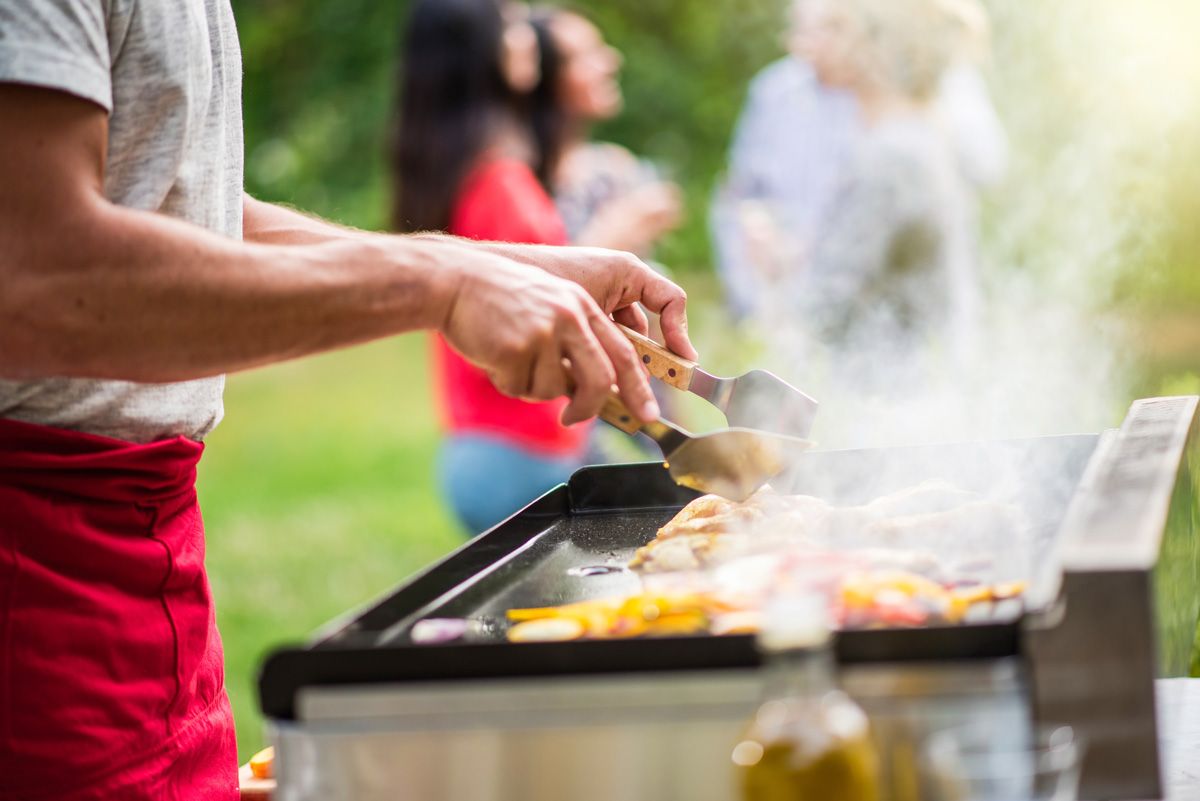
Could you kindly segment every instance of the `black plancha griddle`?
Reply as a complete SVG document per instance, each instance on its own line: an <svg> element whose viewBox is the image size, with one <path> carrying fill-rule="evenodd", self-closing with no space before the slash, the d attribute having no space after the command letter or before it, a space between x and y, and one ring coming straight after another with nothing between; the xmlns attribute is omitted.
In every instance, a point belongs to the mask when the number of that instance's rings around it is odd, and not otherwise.
<svg viewBox="0 0 1200 801"><path fill-rule="evenodd" d="M503 637L503 615L508 608L556 605L614 594L637 586L637 578L614 568L622 564L697 493L676 486L660 463L587 467L510 519L483 534L370 605L328 626L311 643L275 650L264 663L259 682L262 709L267 718L294 719L297 692L307 687L574 675L732 669L756 666L760 662L752 635L703 636L513 644ZM775 485L780 491L809 493L837 503L860 503L929 478L951 478L959 487L984 492L1007 492L1053 536L1098 436L1080 435L1023 440L874 450L807 452ZM843 631L837 642L838 659L843 663L978 660L1021 654L1020 609L977 622L920 628ZM411 626L426 618L469 618L485 622L470 642L439 645L413 644ZM955 475L945 477L946 464L953 464Z"/></svg>

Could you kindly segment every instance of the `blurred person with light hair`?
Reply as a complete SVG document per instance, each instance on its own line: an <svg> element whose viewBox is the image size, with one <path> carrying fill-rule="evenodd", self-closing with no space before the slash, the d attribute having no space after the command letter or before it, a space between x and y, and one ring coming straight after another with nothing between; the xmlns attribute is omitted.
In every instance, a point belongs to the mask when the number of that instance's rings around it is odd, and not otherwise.
<svg viewBox="0 0 1200 801"><path fill-rule="evenodd" d="M952 146L933 107L943 77L961 50L960 28L947 12L947 0L804 0L798 6L802 18L797 48L808 60L822 84L848 91L855 99L862 128L847 166L846 180L832 200L798 263L783 279L792 289L785 301L788 315L797 307L817 335L836 349L871 350L885 342L893 349L920 349L930 338L961 341L976 310L976 282L965 187Z"/></svg>
<svg viewBox="0 0 1200 801"><path fill-rule="evenodd" d="M844 92L854 104L856 131L832 190L805 231L785 230L768 217L750 232L774 272L755 312L755 322L771 334L777 366L827 401L813 436L832 448L869 444L882 431L913 431L917 425L913 404L945 387L961 385L973 360L980 315L970 190L938 109L943 76L962 51L962 29L940 0L807 0L797 4L800 34L795 44L821 86ZM952 431L962 422L948 410L937 431Z"/></svg>
<svg viewBox="0 0 1200 801"><path fill-rule="evenodd" d="M812 247L830 214L830 207L850 181L862 137L870 132L868 112L861 107L862 98L835 75L820 76L813 59L812 45L836 36L824 12L837 12L841 4L812 0L794 0L788 44L791 54L764 69L754 80L735 135L727 177L718 189L710 214L719 270L733 314L740 318L752 318L762 312L762 303ZM988 51L989 29L987 14L975 0L932 0L916 13L906 2L884 3L868 10L882 31L925 31L929 36L907 37L890 34L876 42L875 72L891 64L896 78L910 82L923 75L923 105L950 149L964 188L961 201L973 232L978 192L999 182L1007 170L1007 139L978 68ZM841 39L844 49L862 46ZM850 12L859 4L849 1L843 10Z"/></svg>

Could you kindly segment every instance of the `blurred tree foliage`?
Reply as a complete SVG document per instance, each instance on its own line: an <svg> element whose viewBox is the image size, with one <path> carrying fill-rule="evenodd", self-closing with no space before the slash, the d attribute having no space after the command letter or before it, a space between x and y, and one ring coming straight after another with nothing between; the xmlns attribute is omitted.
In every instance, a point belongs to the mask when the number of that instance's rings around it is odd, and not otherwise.
<svg viewBox="0 0 1200 801"><path fill-rule="evenodd" d="M1029 268L1073 285L1071 295L1091 303L1127 305L1131 301L1185 308L1200 304L1200 127L1200 97L1193 89L1200 78L1200 57L1193 43L1200 26L1200 6L1185 0L1148 0L1134 5L1120 0L1067 0L1034 6L989 0L993 36L989 85L1011 139L1013 159L1006 184L991 194L985 217L984 253L989 266L1007 272Z"/></svg>
<svg viewBox="0 0 1200 801"><path fill-rule="evenodd" d="M1199 15L1182 0L1149 0L1137 5L1118 0L1075 0L1035 5L986 0L994 22L993 64L989 74L998 107L1012 136L1014 159L1008 183L992 195L985 213L987 262L1004 270L1057 271L1079 284L1103 269L1102 294L1200 304L1200 151L1200 98L1189 88L1200 71L1185 33ZM384 157L398 60L397 45L409 0L233 0L245 55L245 106L248 189L261 198L285 202L366 229L384 227L389 203ZM627 112L596 132L658 162L687 191L688 224L665 244L659 255L668 265L701 270L711 263L706 221L708 202L752 74L783 53L783 0L573 0L568 4L591 16L626 58L623 80ZM1068 261L1079 262L1078 270L1059 270Z"/></svg>
<svg viewBox="0 0 1200 801"><path fill-rule="evenodd" d="M245 57L245 111L248 191L263 199L286 202L354 226L378 229L386 224L388 197L384 157L398 60L397 45L408 2L365 0L233 0ZM597 132L601 137L621 143L659 163L686 191L689 215L687 225L665 245L660 255L668 263L690 268L709 264L706 210L750 76L784 51L780 36L783 0L580 0L570 5L590 15L626 57L623 81L627 102L626 113Z"/></svg>

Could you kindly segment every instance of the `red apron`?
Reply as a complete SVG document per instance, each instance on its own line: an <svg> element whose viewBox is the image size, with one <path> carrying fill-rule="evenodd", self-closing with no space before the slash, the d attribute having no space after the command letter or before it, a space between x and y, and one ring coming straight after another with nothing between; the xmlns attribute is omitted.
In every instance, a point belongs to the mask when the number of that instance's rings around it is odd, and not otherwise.
<svg viewBox="0 0 1200 801"><path fill-rule="evenodd" d="M223 681L223 657L205 570L203 530L194 485L202 445L181 437L144 445L0 419L0 798L6 801L201 800L233 801L238 798L237 761L232 716Z"/></svg>

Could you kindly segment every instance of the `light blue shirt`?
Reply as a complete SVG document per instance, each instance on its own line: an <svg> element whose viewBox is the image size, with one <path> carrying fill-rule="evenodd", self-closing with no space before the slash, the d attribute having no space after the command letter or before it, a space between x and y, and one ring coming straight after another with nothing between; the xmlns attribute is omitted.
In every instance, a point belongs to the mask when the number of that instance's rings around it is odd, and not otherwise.
<svg viewBox="0 0 1200 801"><path fill-rule="evenodd" d="M773 225L805 249L821 240L832 206L845 190L864 133L855 99L847 92L823 86L810 66L790 55L766 67L753 81L733 140L728 173L712 204L710 221L718 267L732 311L739 316L751 315L760 305L761 298L775 287L764 287L763 271L754 267L744 224L745 208L752 204L770 217ZM965 185L978 188L999 182L1006 170L1007 140L980 73L970 66L952 67L943 78L935 105Z"/></svg>
<svg viewBox="0 0 1200 801"><path fill-rule="evenodd" d="M755 76L733 141L729 172L713 203L711 221L719 267L729 301L736 315L750 314L763 290L757 272L748 263L739 207L748 199L766 203L773 218L797 240L810 242L839 188L859 130L856 103L848 93L823 87L810 67L790 56L771 65Z"/></svg>

